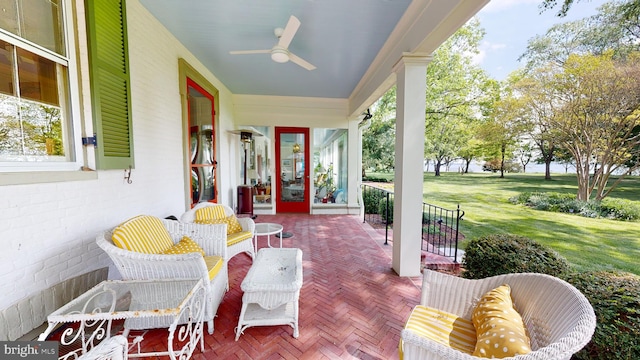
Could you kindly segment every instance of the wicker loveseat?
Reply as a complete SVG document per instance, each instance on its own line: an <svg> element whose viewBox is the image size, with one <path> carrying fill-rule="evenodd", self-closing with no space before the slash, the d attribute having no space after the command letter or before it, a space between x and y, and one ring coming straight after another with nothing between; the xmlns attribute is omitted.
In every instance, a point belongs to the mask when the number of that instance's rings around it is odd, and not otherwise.
<svg viewBox="0 0 640 360"><path fill-rule="evenodd" d="M169 247L180 245L186 236L198 245L203 254L196 252L170 254L142 252L120 247L114 244L114 235L122 225L111 230L99 233L96 238L97 245L107 253L119 271L123 280L189 279L203 279L207 293L207 299L204 318L207 322L209 335L213 333L214 327L213 319L228 287L227 252L226 241L226 225L222 224L214 226L209 225L189 224L171 220L164 220L146 215L155 225L160 224L160 230L150 231L147 223L141 226L148 242L153 242L154 237L166 239L167 233L172 243ZM133 218L123 224L129 223L137 218ZM120 243L119 234L115 238Z"/></svg>
<svg viewBox="0 0 640 360"><path fill-rule="evenodd" d="M469 320L478 300L487 292L504 284L511 286L511 295L516 309L522 317L530 338L532 351L525 355L520 355L510 358L522 360L537 359L567 360L589 342L596 326L596 318L592 307L588 301L576 288L562 280L543 274L523 273L502 275L478 280L470 280L425 269L423 278L421 305L456 315L464 319ZM404 359L423 359L470 360L479 358L452 348L423 336L405 327L401 334L401 351Z"/></svg>
<svg viewBox="0 0 640 360"><path fill-rule="evenodd" d="M218 219L207 219L203 221L219 221L224 224L225 218L231 218L236 219L241 228L236 233L228 226L227 243L227 260L240 253L245 252L253 259L255 255L253 244L253 236L255 229L255 222L250 218L246 217L236 218L232 209L227 205L204 202L198 204L180 216L180 221L186 223L192 223L197 222L197 216L199 212L216 208L222 210Z"/></svg>

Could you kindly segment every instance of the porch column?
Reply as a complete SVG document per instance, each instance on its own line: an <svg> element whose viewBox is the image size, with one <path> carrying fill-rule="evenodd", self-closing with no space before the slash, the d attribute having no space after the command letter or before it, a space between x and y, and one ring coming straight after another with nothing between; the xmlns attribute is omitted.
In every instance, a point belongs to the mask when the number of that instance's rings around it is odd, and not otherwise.
<svg viewBox="0 0 640 360"><path fill-rule="evenodd" d="M422 220L423 169L424 149L426 81L426 74L427 64L431 61L431 56L416 54L405 54L394 67L397 78L396 111L395 173L394 186L393 247L392 268L401 276L420 276L420 269L422 234L421 226Z"/></svg>

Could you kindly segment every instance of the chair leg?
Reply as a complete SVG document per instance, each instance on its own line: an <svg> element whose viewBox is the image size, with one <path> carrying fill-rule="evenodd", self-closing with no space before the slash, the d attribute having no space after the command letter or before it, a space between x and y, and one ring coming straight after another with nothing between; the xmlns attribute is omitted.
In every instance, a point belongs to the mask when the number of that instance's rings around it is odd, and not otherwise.
<svg viewBox="0 0 640 360"><path fill-rule="evenodd" d="M214 323L213 319L207 321L207 327L208 333L209 335L213 334L214 330Z"/></svg>

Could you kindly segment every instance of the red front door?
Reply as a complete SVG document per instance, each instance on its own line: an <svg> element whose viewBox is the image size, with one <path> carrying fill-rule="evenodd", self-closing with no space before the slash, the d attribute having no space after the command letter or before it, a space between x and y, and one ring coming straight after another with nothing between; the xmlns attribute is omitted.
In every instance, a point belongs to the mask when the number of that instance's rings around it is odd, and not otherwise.
<svg viewBox="0 0 640 360"><path fill-rule="evenodd" d="M275 131L276 145L276 176L272 186L278 186L278 190L276 198L276 212L286 212L309 213L310 209L309 182L309 148L308 144L309 132L309 128L276 127Z"/></svg>

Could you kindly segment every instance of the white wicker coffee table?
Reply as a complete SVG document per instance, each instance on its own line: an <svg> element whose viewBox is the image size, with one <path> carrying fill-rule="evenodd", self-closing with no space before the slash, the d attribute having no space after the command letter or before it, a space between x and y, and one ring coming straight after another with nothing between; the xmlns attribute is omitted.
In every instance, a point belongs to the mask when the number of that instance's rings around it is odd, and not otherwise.
<svg viewBox="0 0 640 360"><path fill-rule="evenodd" d="M299 313L298 302L299 296L303 281L302 268L302 250L294 248L264 248L259 250L253 263L241 285L243 292L243 303L236 332L236 342L247 327L257 326L290 325L293 329L293 338L299 337L298 322Z"/></svg>

